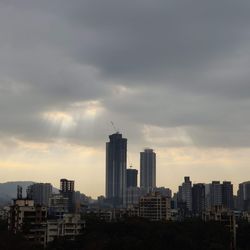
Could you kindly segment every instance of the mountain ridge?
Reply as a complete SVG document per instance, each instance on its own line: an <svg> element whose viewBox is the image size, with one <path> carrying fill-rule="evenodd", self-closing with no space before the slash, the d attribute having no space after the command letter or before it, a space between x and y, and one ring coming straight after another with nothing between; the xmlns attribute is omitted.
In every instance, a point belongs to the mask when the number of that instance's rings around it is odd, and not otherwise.
<svg viewBox="0 0 250 250"><path fill-rule="evenodd" d="M1 206L9 204L11 201L13 199L17 197L17 187L18 185L22 187L23 191L23 195L25 198L26 194L26 191L27 187L31 185L40 182L28 181L7 181L9 182L0 183L0 204ZM52 192L54 193L58 193L59 190L52 185Z"/></svg>

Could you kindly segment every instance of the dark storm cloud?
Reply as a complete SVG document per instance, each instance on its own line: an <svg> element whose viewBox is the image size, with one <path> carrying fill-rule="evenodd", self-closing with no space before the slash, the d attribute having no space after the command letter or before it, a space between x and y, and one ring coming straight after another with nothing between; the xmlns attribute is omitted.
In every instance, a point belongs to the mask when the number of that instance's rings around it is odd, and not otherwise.
<svg viewBox="0 0 250 250"><path fill-rule="evenodd" d="M215 1L138 0L128 1L107 0L103 1L90 0L82 1L55 1L13 0L0 3L0 122L0 136L5 137L12 136L27 140L54 140L62 138L78 143L91 144L102 141L110 131L109 121L113 119L133 142L143 142L143 128L148 125L164 128L182 128L190 137L194 145L211 146L250 146L249 131L250 85L249 61L250 43L250 5L249 1L235 1L231 0ZM60 124L53 124L42 116L50 112L63 112L72 116L70 122L74 125L69 131L60 131ZM73 107L76 102L84 103L82 109L86 109L90 101L96 101L101 112L90 119L79 117Z"/></svg>

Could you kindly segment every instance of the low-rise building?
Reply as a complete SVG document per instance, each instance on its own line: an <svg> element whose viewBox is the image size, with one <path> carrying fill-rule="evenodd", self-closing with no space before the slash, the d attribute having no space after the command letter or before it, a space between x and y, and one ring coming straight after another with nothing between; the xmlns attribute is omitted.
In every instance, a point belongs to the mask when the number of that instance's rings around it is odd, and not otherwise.
<svg viewBox="0 0 250 250"><path fill-rule="evenodd" d="M221 205L219 206L215 206L210 209L203 212L202 217L203 221L217 221L222 223L223 224L228 225L232 225L233 224L234 216L234 212L227 208L225 208Z"/></svg>
<svg viewBox="0 0 250 250"><path fill-rule="evenodd" d="M171 189L164 187L156 187L153 189L153 193L154 192L161 194L163 196L170 197L170 198L172 197L172 193Z"/></svg>
<svg viewBox="0 0 250 250"><path fill-rule="evenodd" d="M47 243L48 243L59 237L65 237L70 240L74 240L76 236L80 235L83 231L85 227L85 221L81 220L80 214L65 214L64 213L63 218L55 220L48 220L47 225Z"/></svg>
<svg viewBox="0 0 250 250"><path fill-rule="evenodd" d="M45 246L46 240L46 229L47 211L47 207L38 205L34 205L34 200L24 199L15 199L12 206L10 208L8 219L8 229L14 233L22 232L28 240L39 243Z"/></svg>
<svg viewBox="0 0 250 250"><path fill-rule="evenodd" d="M126 194L127 202L127 206L129 209L132 205L133 208L134 205L138 205L141 197L146 195L147 194L147 190L145 188L133 187L128 187L127 190L127 196Z"/></svg>
<svg viewBox="0 0 250 250"><path fill-rule="evenodd" d="M234 212L228 208L223 207L223 205L219 205L221 206L215 206L210 209L205 211L202 216L203 221L207 222L208 221L215 221L220 223L228 227L231 233L231 248L229 249L236 249L236 230L238 226L237 227L236 221L236 217Z"/></svg>
<svg viewBox="0 0 250 250"><path fill-rule="evenodd" d="M9 207L2 207L4 208L0 208L0 220L5 221L9 220L8 219Z"/></svg>
<svg viewBox="0 0 250 250"><path fill-rule="evenodd" d="M171 198L166 196L163 196L158 193L152 193L147 195L140 198L139 205L139 216L145 218L146 218L152 221L169 220L171 216Z"/></svg>
<svg viewBox="0 0 250 250"><path fill-rule="evenodd" d="M58 219L63 218L63 216L65 213L69 213L68 206L68 198L63 196L62 194L53 194L49 199L49 203L48 212L49 218Z"/></svg>

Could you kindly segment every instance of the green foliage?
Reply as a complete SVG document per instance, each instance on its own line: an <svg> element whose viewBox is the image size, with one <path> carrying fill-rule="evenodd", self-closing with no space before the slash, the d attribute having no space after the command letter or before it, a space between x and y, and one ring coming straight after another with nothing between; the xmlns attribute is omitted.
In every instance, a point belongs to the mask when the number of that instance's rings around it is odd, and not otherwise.
<svg viewBox="0 0 250 250"><path fill-rule="evenodd" d="M18 234L14 235L8 232L9 231L5 231L0 233L0 249L3 250L18 250L22 249L29 250L37 249L35 250L43 249L42 246L38 245L37 245L26 240L22 234Z"/></svg>
<svg viewBox="0 0 250 250"><path fill-rule="evenodd" d="M8 222L4 220L0 220L0 232L6 231L8 227L7 223Z"/></svg>
<svg viewBox="0 0 250 250"><path fill-rule="evenodd" d="M83 235L77 237L75 241L71 241L64 238L59 238L49 244L46 250L118 250L142 250L157 250L161 249L174 250L230 250L231 233L229 232L229 228L214 222L205 223L194 219L182 222L150 222L144 219L136 218L128 218L124 221L109 223L105 223L92 215L87 217L87 228ZM14 235L7 231L7 227L6 222L0 222L0 250L25 249L25 250L40 249L44 248L27 241L22 234ZM246 222L240 222L237 231L237 250L250 250L250 224Z"/></svg>
<svg viewBox="0 0 250 250"><path fill-rule="evenodd" d="M250 250L250 223L246 222L247 221L243 221L238 223L237 236L237 250Z"/></svg>
<svg viewBox="0 0 250 250"><path fill-rule="evenodd" d="M52 244L49 249L60 249L109 250L115 249L124 250L128 249L131 250L148 250L152 249L156 250L161 249L176 250L228 250L230 243L230 233L228 229L217 223L205 223L200 221L170 222L150 222L146 220L137 218L133 218L125 221L113 223L105 223L92 220L92 224L91 228L87 228L86 232L74 242L69 242L60 240Z"/></svg>
<svg viewBox="0 0 250 250"><path fill-rule="evenodd" d="M37 245L26 240L22 234L13 234L7 230L7 223L4 221L0 221L0 249L3 250L23 250L21 249L30 250L37 250L42 249L44 248L39 245Z"/></svg>

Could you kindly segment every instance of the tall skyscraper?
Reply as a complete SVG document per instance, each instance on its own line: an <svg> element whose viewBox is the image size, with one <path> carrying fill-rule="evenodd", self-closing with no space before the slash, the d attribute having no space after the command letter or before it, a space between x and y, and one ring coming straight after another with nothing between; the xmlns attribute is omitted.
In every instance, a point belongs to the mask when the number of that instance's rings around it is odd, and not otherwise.
<svg viewBox="0 0 250 250"><path fill-rule="evenodd" d="M250 181L246 182L244 182L239 184L239 188L237 194L237 209L238 209L242 211L250 211Z"/></svg>
<svg viewBox="0 0 250 250"><path fill-rule="evenodd" d="M181 189L181 201L186 203L186 206L189 212L193 211L192 210L192 182L190 181L190 177L184 177L184 183L183 181L180 191Z"/></svg>
<svg viewBox="0 0 250 250"><path fill-rule="evenodd" d="M130 168L131 169L127 169L126 171L127 175L127 185L128 189L130 187L137 187L137 182L138 170Z"/></svg>
<svg viewBox="0 0 250 250"><path fill-rule="evenodd" d="M148 193L149 192L153 190L152 189L156 187L156 155L153 149L145 149L143 153L142 151L140 154L140 187L146 189Z"/></svg>
<svg viewBox="0 0 250 250"><path fill-rule="evenodd" d="M212 184L210 184L210 201L211 203L210 202L211 207L218 206L222 205L222 187L219 181L212 181Z"/></svg>
<svg viewBox="0 0 250 250"><path fill-rule="evenodd" d="M223 181L222 186L222 205L226 208L233 209L234 204L233 199L233 184L229 181Z"/></svg>
<svg viewBox="0 0 250 250"><path fill-rule="evenodd" d="M201 216L203 211L205 210L205 185L201 183L197 184L194 184L192 188L192 204L193 214L196 216Z"/></svg>
<svg viewBox="0 0 250 250"><path fill-rule="evenodd" d="M127 186L126 181L126 176L127 154L127 138L122 138L122 134L118 133L113 134L109 136L110 141L106 143L106 197L110 203L114 206L126 206L126 190Z"/></svg>

